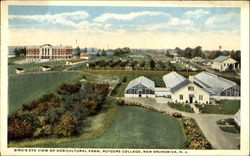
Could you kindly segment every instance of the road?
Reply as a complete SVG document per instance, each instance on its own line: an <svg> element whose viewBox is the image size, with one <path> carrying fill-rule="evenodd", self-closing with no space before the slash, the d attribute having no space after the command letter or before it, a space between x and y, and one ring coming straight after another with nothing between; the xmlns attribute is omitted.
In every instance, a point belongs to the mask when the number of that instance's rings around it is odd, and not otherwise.
<svg viewBox="0 0 250 156"><path fill-rule="evenodd" d="M213 149L238 149L237 145L240 144L240 134L238 134L228 133L221 130L215 122L221 119L233 118L233 115L229 115L211 114L204 114L198 113L200 114L193 113L183 112L172 108L167 105L169 104L163 103L157 103L155 99L151 98L123 98L125 101L130 102L134 102L142 104L145 106L149 106L153 107L157 110L171 113L175 112L179 112L180 113L184 116L194 118L198 124L206 138L212 145Z"/></svg>

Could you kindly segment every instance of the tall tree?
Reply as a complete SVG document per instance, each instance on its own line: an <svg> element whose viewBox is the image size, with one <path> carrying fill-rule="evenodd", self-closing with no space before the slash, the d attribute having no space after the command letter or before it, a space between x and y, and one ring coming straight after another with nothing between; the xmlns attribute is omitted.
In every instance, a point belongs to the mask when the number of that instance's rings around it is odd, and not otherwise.
<svg viewBox="0 0 250 156"><path fill-rule="evenodd" d="M151 60L150 63L150 69L154 69L156 65L155 61L153 60Z"/></svg>
<svg viewBox="0 0 250 156"><path fill-rule="evenodd" d="M101 56L106 56L106 51L103 49L101 53Z"/></svg>
<svg viewBox="0 0 250 156"><path fill-rule="evenodd" d="M87 47L85 47L83 51L85 53L87 53Z"/></svg>

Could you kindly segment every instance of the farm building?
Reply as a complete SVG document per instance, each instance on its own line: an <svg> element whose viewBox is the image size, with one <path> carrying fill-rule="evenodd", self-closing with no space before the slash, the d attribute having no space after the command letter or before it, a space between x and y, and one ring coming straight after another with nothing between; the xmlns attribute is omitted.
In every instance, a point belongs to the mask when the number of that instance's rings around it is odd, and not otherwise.
<svg viewBox="0 0 250 156"><path fill-rule="evenodd" d="M142 76L138 78L131 81L125 90L125 97L144 97L161 98L165 99L164 101L174 102L179 103L190 103L205 104L209 104L221 99L239 99L240 93L240 87L236 83L206 72L202 72L194 76L190 76L189 79L182 76L175 72L171 72L163 76L163 80L166 87L162 87L160 88L156 87L154 82Z"/></svg>
<svg viewBox="0 0 250 156"><path fill-rule="evenodd" d="M204 62L204 59L200 57L195 57L190 60L192 62L200 63Z"/></svg>
<svg viewBox="0 0 250 156"><path fill-rule="evenodd" d="M82 63L86 61L87 60L82 58L80 59L76 59L68 60L66 61L66 65L74 65Z"/></svg>
<svg viewBox="0 0 250 156"><path fill-rule="evenodd" d="M154 81L151 80L143 76L141 76L137 78L129 82L129 83L125 90L125 97L150 97L154 98L155 96L155 85Z"/></svg>
<svg viewBox="0 0 250 156"><path fill-rule="evenodd" d="M86 59L86 60L90 59L90 55L87 53L81 53L80 56L81 59Z"/></svg>
<svg viewBox="0 0 250 156"><path fill-rule="evenodd" d="M52 68L49 66L42 66L41 69L42 67L42 71L50 71Z"/></svg>
<svg viewBox="0 0 250 156"><path fill-rule="evenodd" d="M219 77L218 76L211 73L206 72L202 72L190 78L191 79L192 79L194 83L198 85L208 92L209 92L211 96L220 96L235 97L239 97L240 95L240 87L236 83L226 79Z"/></svg>
<svg viewBox="0 0 250 156"><path fill-rule="evenodd" d="M57 60L70 59L72 58L72 54L73 50L72 46L53 46L49 44L45 44L41 46L27 46L26 49L26 60Z"/></svg>
<svg viewBox="0 0 250 156"><path fill-rule="evenodd" d="M216 58L215 58L212 65L211 66L212 69L215 69L221 71L231 70L235 70L237 67L238 69L237 65L237 61L233 59L228 56L220 56Z"/></svg>
<svg viewBox="0 0 250 156"><path fill-rule="evenodd" d="M112 51L109 51L105 53L107 54L105 55L110 56L114 56L116 54Z"/></svg>
<svg viewBox="0 0 250 156"><path fill-rule="evenodd" d="M97 51L91 51L87 53L91 56L96 56L101 54Z"/></svg>
<svg viewBox="0 0 250 156"><path fill-rule="evenodd" d="M175 72L171 72L171 73L164 75L163 78L164 82L166 86L167 90L169 90L168 95L172 100L173 102L184 103L197 103L208 104L209 102L209 93L197 85L190 81L184 77Z"/></svg>
<svg viewBox="0 0 250 156"><path fill-rule="evenodd" d="M134 68L130 65L126 65L128 66L125 66L125 70L127 70L132 71L133 69Z"/></svg>
<svg viewBox="0 0 250 156"><path fill-rule="evenodd" d="M25 72L24 69L20 68L16 68L15 70L17 74L24 73Z"/></svg>

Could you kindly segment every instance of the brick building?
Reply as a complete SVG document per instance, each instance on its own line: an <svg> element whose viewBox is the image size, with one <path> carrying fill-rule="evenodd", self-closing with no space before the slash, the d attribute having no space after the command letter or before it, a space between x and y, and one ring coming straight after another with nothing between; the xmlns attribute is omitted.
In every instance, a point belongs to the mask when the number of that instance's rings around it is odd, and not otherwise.
<svg viewBox="0 0 250 156"><path fill-rule="evenodd" d="M53 46L49 44L45 44L41 46L27 46L26 49L26 60L55 60L70 59L72 58L72 54L73 50L72 46Z"/></svg>

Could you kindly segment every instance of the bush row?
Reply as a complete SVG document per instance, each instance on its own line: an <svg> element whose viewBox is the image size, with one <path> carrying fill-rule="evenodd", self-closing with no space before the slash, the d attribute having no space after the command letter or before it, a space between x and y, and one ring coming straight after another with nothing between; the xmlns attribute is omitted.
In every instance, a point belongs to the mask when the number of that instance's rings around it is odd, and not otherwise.
<svg viewBox="0 0 250 156"><path fill-rule="evenodd" d="M76 135L82 133L86 122L85 123L86 116L94 115L101 110L102 106L106 103L107 97L109 90L109 85L106 83L99 84L91 83L85 83L83 84L77 83L73 84L64 84L59 87L57 93L52 93L45 95L29 104L25 105L20 109L13 114L9 116L8 121L8 137L9 141L14 140L18 140L26 138L35 138L53 136L60 137L64 137Z"/></svg>

